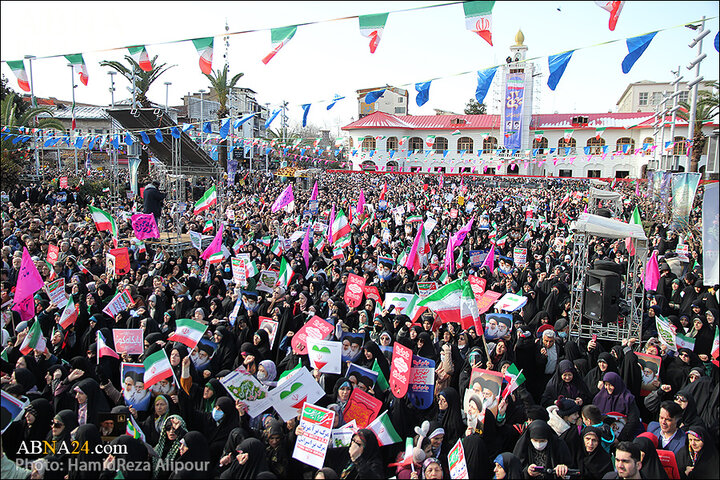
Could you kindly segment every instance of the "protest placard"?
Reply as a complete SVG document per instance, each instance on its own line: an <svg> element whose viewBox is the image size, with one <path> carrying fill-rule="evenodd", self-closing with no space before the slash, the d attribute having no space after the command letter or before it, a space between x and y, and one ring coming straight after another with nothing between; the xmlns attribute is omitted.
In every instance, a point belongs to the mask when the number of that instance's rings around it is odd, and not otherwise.
<svg viewBox="0 0 720 480"><path fill-rule="evenodd" d="M130 304L134 303L132 298L128 289L126 289L114 296L106 307L102 311L113 318L120 312L126 310Z"/></svg>
<svg viewBox="0 0 720 480"><path fill-rule="evenodd" d="M272 406L272 401L269 393L266 387L257 380L253 375L249 373L242 366L222 378L221 377L220 382L234 399L244 402L247 406L249 415L254 418Z"/></svg>
<svg viewBox="0 0 720 480"><path fill-rule="evenodd" d="M322 373L341 374L341 352L342 346L341 342L333 341L327 341L313 338L309 336L306 339L307 349L311 365Z"/></svg>
<svg viewBox="0 0 720 480"><path fill-rule="evenodd" d="M365 392L358 388L354 388L343 412L343 418L347 421L356 420L358 428L366 428L377 416L382 406L382 402L373 396Z"/></svg>
<svg viewBox="0 0 720 480"><path fill-rule="evenodd" d="M291 341L291 346L295 354L303 355L307 354L307 346L306 341L308 337L316 339L327 339L334 330L333 325L317 316L313 316L296 332Z"/></svg>
<svg viewBox="0 0 720 480"><path fill-rule="evenodd" d="M422 410L429 408L433 404L435 376L435 363L433 360L413 355L409 386L407 396L413 406Z"/></svg>
<svg viewBox="0 0 720 480"><path fill-rule="evenodd" d="M450 450L448 454L448 464L450 472L450 476L452 480L468 479L469 477L464 449L460 438Z"/></svg>
<svg viewBox="0 0 720 480"><path fill-rule="evenodd" d="M65 290L65 278L60 278L47 284L46 289L51 303L54 303L58 308L63 309L68 302L68 297Z"/></svg>
<svg viewBox="0 0 720 480"><path fill-rule="evenodd" d="M318 401L325 395L324 391L306 368L301 367L283 379L274 389L270 391L270 397L273 407L284 421L289 421L297 416L304 403L308 402L313 403Z"/></svg>
<svg viewBox="0 0 720 480"><path fill-rule="evenodd" d="M301 435L297 437L292 456L295 459L319 469L323 467L328 445L330 441L335 412L331 410L325 409L311 404L305 403L303 406L299 425L302 431Z"/></svg>
<svg viewBox="0 0 720 480"><path fill-rule="evenodd" d="M115 351L119 354L127 353L132 355L136 354L140 355L144 353L143 330L141 329L113 329L113 336Z"/></svg>

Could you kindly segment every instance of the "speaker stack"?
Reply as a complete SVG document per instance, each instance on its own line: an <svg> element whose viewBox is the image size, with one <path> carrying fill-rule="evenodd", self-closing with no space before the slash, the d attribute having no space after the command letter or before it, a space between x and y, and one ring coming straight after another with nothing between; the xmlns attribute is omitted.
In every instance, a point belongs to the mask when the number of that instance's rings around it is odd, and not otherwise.
<svg viewBox="0 0 720 480"><path fill-rule="evenodd" d="M620 266L613 262L595 262L595 268L587 272L585 279L583 309L583 317L591 321L598 322L605 324L618 320L621 281Z"/></svg>

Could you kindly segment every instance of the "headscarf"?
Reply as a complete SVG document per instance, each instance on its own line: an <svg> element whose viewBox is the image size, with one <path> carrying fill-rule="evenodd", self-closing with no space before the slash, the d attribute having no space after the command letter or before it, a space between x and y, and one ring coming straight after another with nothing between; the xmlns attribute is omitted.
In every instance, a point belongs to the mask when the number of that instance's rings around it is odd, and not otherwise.
<svg viewBox="0 0 720 480"><path fill-rule="evenodd" d="M578 466L584 479L589 478L601 479L607 473L613 470L612 459L610 455L602 446L602 436L603 432L598 428L593 426L587 426L581 432L580 438L583 443L581 445L581 456L578 460ZM597 435L598 445L592 453L588 453L584 446L584 437L589 434Z"/></svg>
<svg viewBox="0 0 720 480"><path fill-rule="evenodd" d="M520 479L524 478L520 461L516 456L509 452L505 452L496 456L493 462L500 465L506 473L505 479ZM471 477L472 478L478 478L476 477Z"/></svg>
<svg viewBox="0 0 720 480"><path fill-rule="evenodd" d="M447 387L438 394L446 400L448 406L443 415L441 424L451 445L455 443L457 439L462 438L466 427L462 420L461 413L462 408L459 394L455 388L451 387Z"/></svg>
<svg viewBox="0 0 720 480"><path fill-rule="evenodd" d="M532 463L539 464L533 460L538 454L546 456L546 461L544 466L551 468L561 464L567 465L571 463L571 457L567 446L555 433L545 420L534 420L529 425L516 444L513 453L520 461L524 470ZM545 439L549 442L542 452L538 452L532 444L531 439Z"/></svg>
<svg viewBox="0 0 720 480"><path fill-rule="evenodd" d="M183 437L182 441L187 448L186 452L177 458L178 466L172 475L174 479L206 479L213 467L210 467L210 448L207 440L203 434L197 431L190 431ZM204 465L205 470L201 469Z"/></svg>
<svg viewBox="0 0 720 480"><path fill-rule="evenodd" d="M259 473L269 471L266 459L264 443L256 438L247 438L237 446L237 450L248 454L248 460L241 466L235 458L230 468L223 473L220 478L225 479L256 479Z"/></svg>
<svg viewBox="0 0 720 480"><path fill-rule="evenodd" d="M602 414L606 414L609 412L618 412L627 415L631 408L631 406L635 399L634 395L626 388L625 384L619 375L614 372L606 372L603 378L603 382L608 382L614 386L613 394L609 394L605 388L602 388L593 400L593 404L599 408Z"/></svg>
<svg viewBox="0 0 720 480"><path fill-rule="evenodd" d="M182 429L187 430L187 427L183 418L178 415L170 415L164 420L160 433L160 438L155 448L155 450L159 456L153 458L153 478L157 478L163 470L159 466L159 459L165 460L168 464L174 461L178 454L181 439L179 435L169 446L167 453L163 453L166 447L166 443L171 441L167 437L166 429L168 425L172 425L171 420L179 421Z"/></svg>
<svg viewBox="0 0 720 480"><path fill-rule="evenodd" d="M53 410L49 401L44 398L37 398L30 403L26 409L28 411L32 413L35 418L34 423L25 429L24 440L44 440L46 436L50 422L53 416Z"/></svg>
<svg viewBox="0 0 720 480"><path fill-rule="evenodd" d="M688 478L707 479L717 478L718 472L718 452L714 438L705 427L698 425L691 428L687 433L699 437L703 442L703 447L697 454L694 459L689 447L689 439L686 438L685 445L677 454L677 460L680 471L684 473L686 466L693 466L693 469Z"/></svg>
<svg viewBox="0 0 720 480"><path fill-rule="evenodd" d="M663 480L668 479L667 475L659 458L655 444L648 437L638 436L632 441L639 446L644 455L640 472L643 478Z"/></svg>

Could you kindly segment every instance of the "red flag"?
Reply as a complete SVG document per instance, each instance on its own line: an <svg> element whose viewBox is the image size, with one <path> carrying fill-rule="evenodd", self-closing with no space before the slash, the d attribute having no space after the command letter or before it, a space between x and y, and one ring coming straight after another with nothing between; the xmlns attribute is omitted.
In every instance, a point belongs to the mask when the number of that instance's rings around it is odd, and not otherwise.
<svg viewBox="0 0 720 480"><path fill-rule="evenodd" d="M396 342L394 345L391 366L389 384L393 395L397 398L401 398L406 396L410 380L413 353L411 349Z"/></svg>

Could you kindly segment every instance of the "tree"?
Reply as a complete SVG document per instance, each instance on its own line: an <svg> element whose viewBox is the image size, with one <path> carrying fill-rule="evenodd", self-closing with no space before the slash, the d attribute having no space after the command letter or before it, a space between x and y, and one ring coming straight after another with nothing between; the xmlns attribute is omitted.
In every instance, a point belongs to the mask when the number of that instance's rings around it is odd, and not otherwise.
<svg viewBox="0 0 720 480"><path fill-rule="evenodd" d="M715 82L711 91L706 90L698 91L698 97L695 120L694 131L692 142L692 149L689 168L689 172L697 172L700 160L708 138L702 133L702 126L708 122L712 122L719 112L719 97L718 92L720 84ZM686 102L679 102L678 116L684 120L689 121L691 106Z"/></svg>
<svg viewBox="0 0 720 480"><path fill-rule="evenodd" d="M49 107L26 107L19 109L16 102L17 96L11 89L6 93L3 87L4 96L0 104L0 118L4 133L15 134L2 140L1 147L2 158L0 167L1 171L3 188L16 184L20 172L27 166L28 150L26 142L12 143L21 132L21 127L45 129L53 129L64 132L65 128L58 119L52 118L53 110ZM40 115L48 115L48 117L38 118L36 122L34 118Z"/></svg>
<svg viewBox="0 0 720 480"><path fill-rule="evenodd" d="M467 115L485 115L487 112L487 108L485 103L480 104L475 98L471 98L467 103L463 112Z"/></svg>
<svg viewBox="0 0 720 480"><path fill-rule="evenodd" d="M244 74L242 72L235 75L228 81L228 65L226 64L222 70L218 69L213 72L209 75L205 74L209 81L212 89L214 90L220 105L217 111L217 117L219 125L228 115L229 111L227 107L228 96L237 83ZM223 170L227 170L227 140L225 139L220 142L218 152L218 159Z"/></svg>
<svg viewBox="0 0 720 480"><path fill-rule="evenodd" d="M26 111L29 106L29 104L23 100L21 96L17 95L14 90L9 87L9 82L8 78L3 75L2 78L2 89L0 93L0 101L4 100L6 96L11 94L15 95L14 102L16 109L16 115L22 114Z"/></svg>

